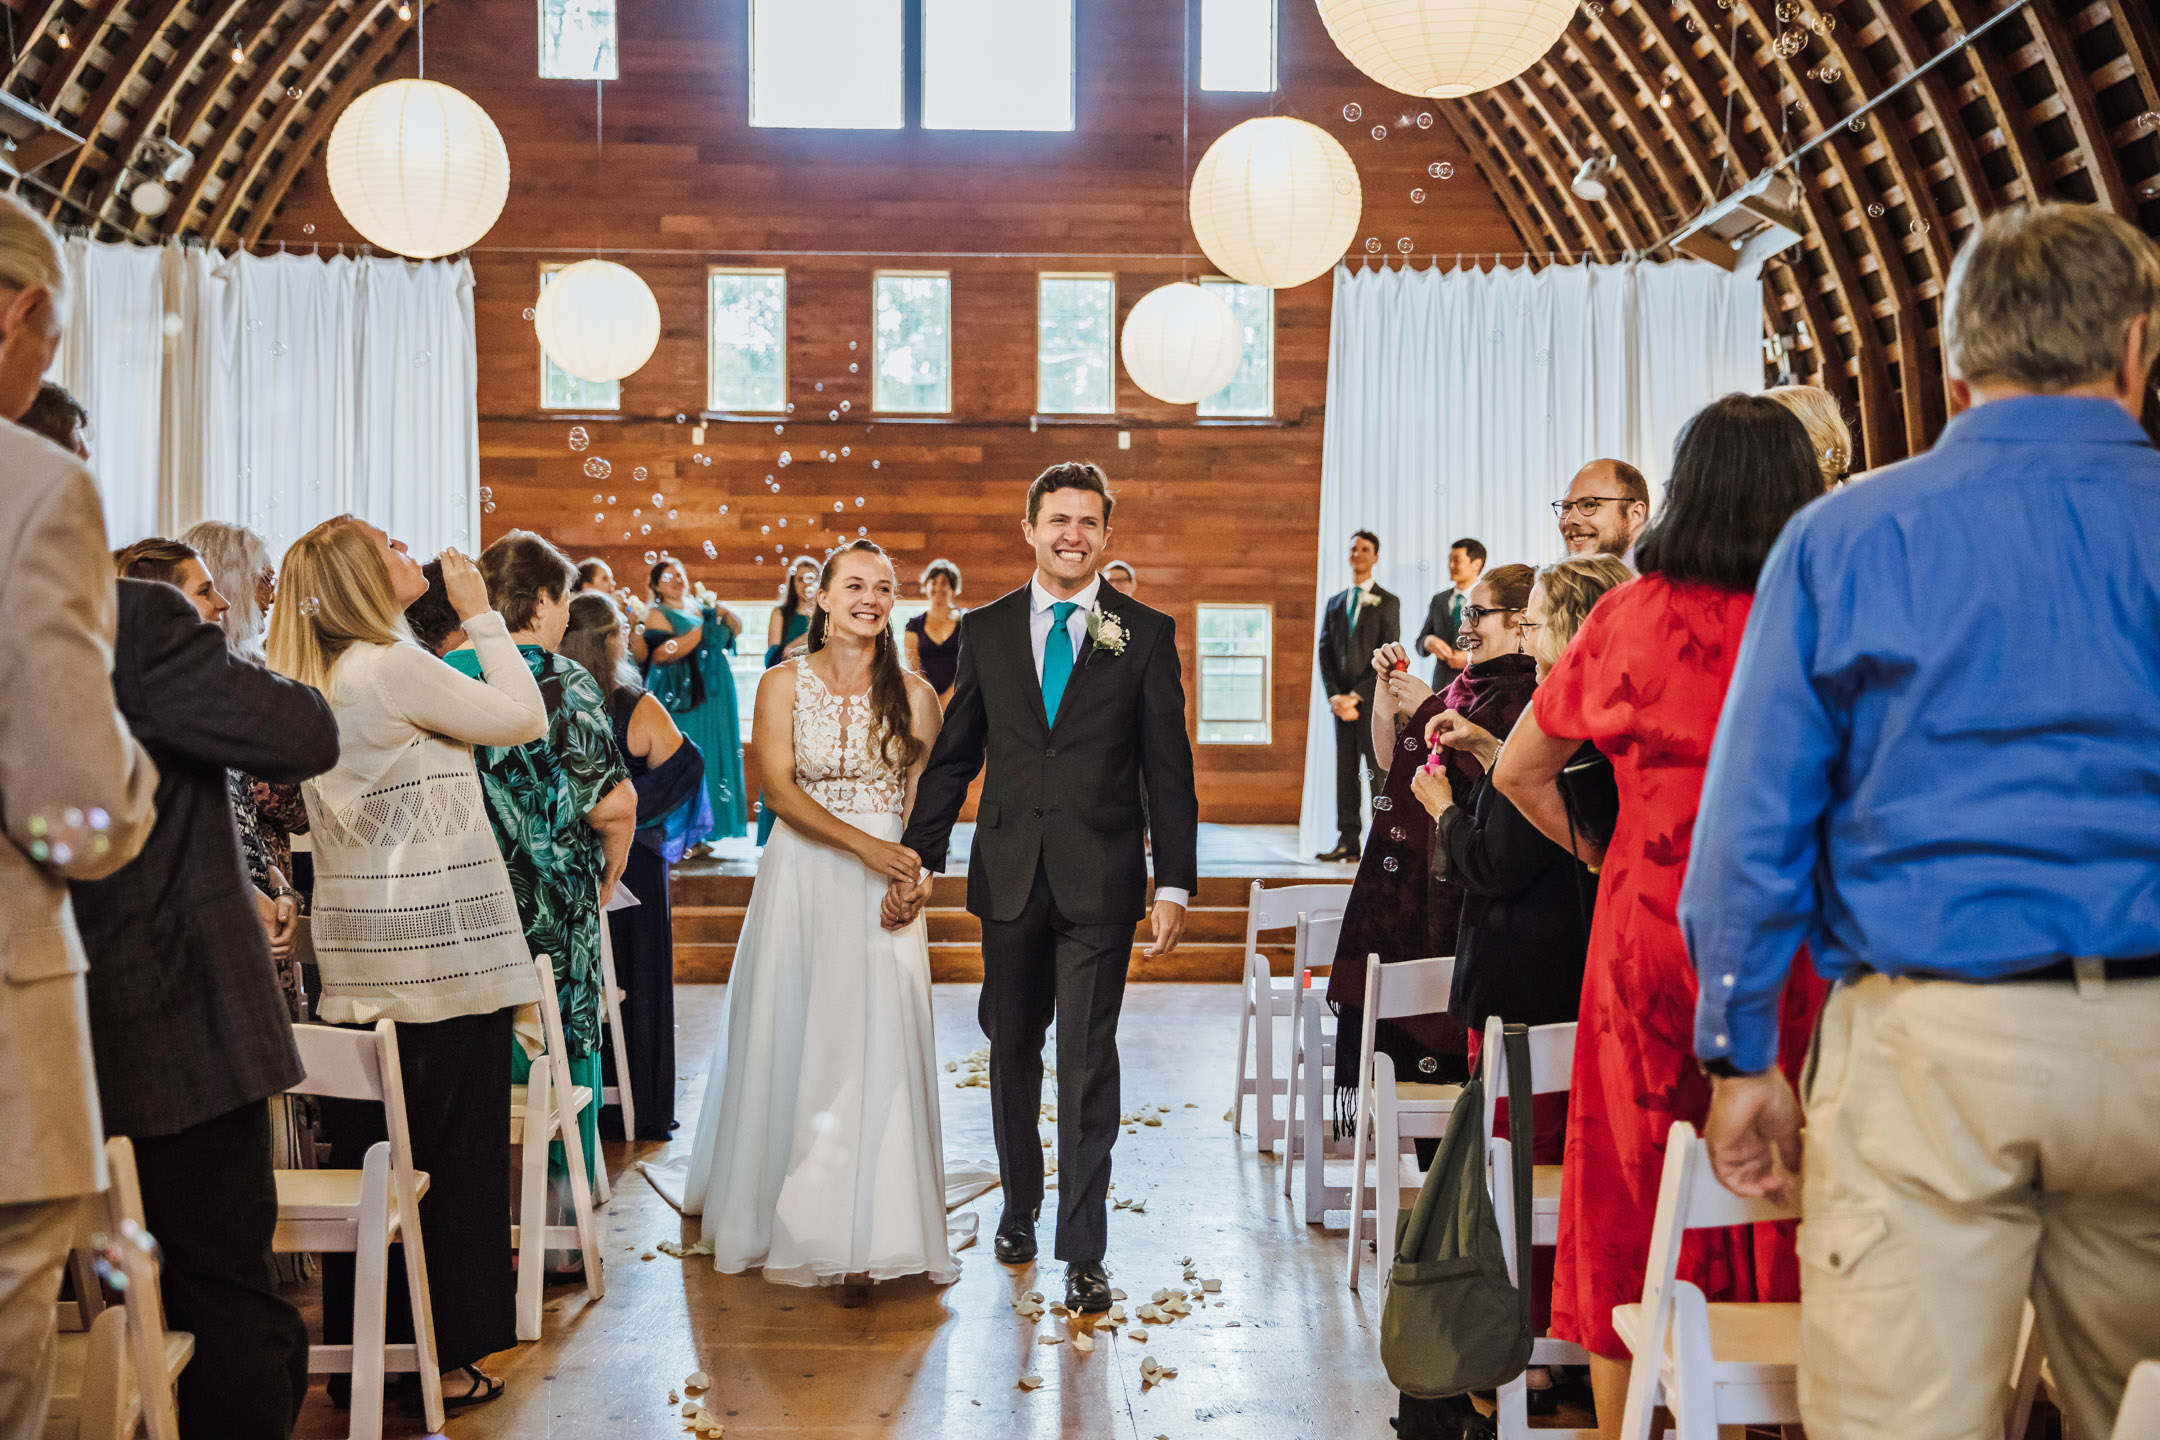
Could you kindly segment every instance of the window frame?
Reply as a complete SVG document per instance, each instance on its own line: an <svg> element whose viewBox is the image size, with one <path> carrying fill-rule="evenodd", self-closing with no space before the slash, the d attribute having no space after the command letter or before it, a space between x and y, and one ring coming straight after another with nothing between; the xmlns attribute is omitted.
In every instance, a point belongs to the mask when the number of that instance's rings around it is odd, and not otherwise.
<svg viewBox="0 0 2160 1440"><path fill-rule="evenodd" d="M706 292L707 308L705 320L707 379L705 399L707 413L755 415L760 416L785 414L787 410L790 372L789 363L789 286L787 269L783 266L747 266L707 265ZM781 330L779 340L780 364L778 401L769 409L719 404L714 392L715 376L715 352L713 283L716 276L725 275L778 276L780 283Z"/></svg>
<svg viewBox="0 0 2160 1440"><path fill-rule="evenodd" d="M572 375L554 362L534 331L538 361L538 408L544 413L559 414L621 412L621 380L606 382L591 382ZM585 400L559 405L549 404L549 372L551 368L584 385L605 384L613 386L613 401L605 403ZM571 261L548 261L541 263L538 270L536 294L545 287L550 277L577 262Z"/></svg>
<svg viewBox="0 0 2160 1440"><path fill-rule="evenodd" d="M1195 601L1193 626L1194 642L1194 743L1199 745L1261 747L1274 744L1274 710L1272 689L1274 676L1275 607L1272 601L1227 601ZM1265 616L1265 631L1260 649L1261 739L1210 739L1203 734L1209 719L1205 709L1207 660L1213 659L1244 659L1248 656L1209 656L1204 649L1203 618L1207 610L1258 610ZM1250 720L1216 719L1217 724L1252 724Z"/></svg>
<svg viewBox="0 0 2160 1440"><path fill-rule="evenodd" d="M1036 350L1037 393L1035 399L1035 413L1046 416L1115 416L1118 412L1117 374L1118 308L1118 274L1114 271L1047 270L1037 272L1037 309ZM1106 282L1109 288L1108 325L1105 346L1107 405L1098 409L1054 409L1045 404L1042 350L1043 326L1043 284L1052 280L1074 280Z"/></svg>
<svg viewBox="0 0 2160 1440"><path fill-rule="evenodd" d="M1196 69L1193 80L1196 89L1206 94L1239 95L1271 94L1281 90L1281 51L1282 21L1280 0L1258 0L1267 7L1269 22L1268 48L1269 58L1269 84L1260 88L1213 86L1206 84L1207 56L1208 11L1215 0L1202 0L1195 22L1201 29L1195 56Z"/></svg>
<svg viewBox="0 0 2160 1440"><path fill-rule="evenodd" d="M943 269L874 268L872 272L871 321L871 414L902 416L951 416L956 413L953 365L953 338L952 271ZM945 282L946 310L943 340L944 407L936 409L890 409L880 403L882 355L877 327L877 305L879 285L886 278L901 279L940 279Z"/></svg>
<svg viewBox="0 0 2160 1440"><path fill-rule="evenodd" d="M620 0L610 0L610 27L614 34L609 47L613 62L611 71L604 75L552 75L544 68L547 55L547 13L549 0L536 0L537 32L536 74L538 79L589 83L619 80L621 71Z"/></svg>
<svg viewBox="0 0 2160 1440"><path fill-rule="evenodd" d="M927 132L960 134L1013 135L1071 135L1080 130L1080 106L1079 69L1081 58L1079 23L1080 0L1063 0L1068 10L1067 124L1059 127L1037 127L933 125L928 118L931 101L930 8L937 0L916 0L911 6L916 30L910 39L917 53L916 80L918 102L915 108L914 128Z"/></svg>
<svg viewBox="0 0 2160 1440"><path fill-rule="evenodd" d="M1196 418L1200 420L1250 421L1276 418L1276 344L1278 311L1274 289L1262 286L1249 286L1228 276L1210 275L1197 278L1197 283L1204 288L1211 286L1232 286L1265 292L1267 298L1268 316L1265 331L1267 348L1266 355L1266 405L1264 409L1249 411L1209 410L1208 405L1214 396L1204 397L1196 404Z"/></svg>

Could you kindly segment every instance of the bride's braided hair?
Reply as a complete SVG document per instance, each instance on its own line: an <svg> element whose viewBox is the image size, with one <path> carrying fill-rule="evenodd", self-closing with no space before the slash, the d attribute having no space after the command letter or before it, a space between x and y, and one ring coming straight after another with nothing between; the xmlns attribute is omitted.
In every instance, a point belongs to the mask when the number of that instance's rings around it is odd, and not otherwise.
<svg viewBox="0 0 2160 1440"><path fill-rule="evenodd" d="M913 732L912 709L903 668L889 624L880 630L874 643L870 695L874 745L886 764L905 770L913 767L926 748ZM822 596L834 581L839 561L852 554L872 555L891 575L895 573L889 558L879 545L868 539L857 539L830 552L819 574L818 593ZM811 606L806 655L824 647L827 633L827 611L821 606Z"/></svg>

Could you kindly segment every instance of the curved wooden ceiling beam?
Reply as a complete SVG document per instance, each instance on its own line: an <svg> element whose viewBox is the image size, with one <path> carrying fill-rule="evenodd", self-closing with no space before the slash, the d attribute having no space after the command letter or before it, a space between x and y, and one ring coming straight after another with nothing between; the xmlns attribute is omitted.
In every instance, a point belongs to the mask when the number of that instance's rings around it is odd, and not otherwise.
<svg viewBox="0 0 2160 1440"><path fill-rule="evenodd" d="M57 116L59 104L69 87L77 82L90 63L110 24L117 20L125 23L125 0L98 0L70 32L71 44L58 54L40 81L36 102L41 109Z"/></svg>
<svg viewBox="0 0 2160 1440"><path fill-rule="evenodd" d="M88 142L71 156L66 170L55 186L64 194L71 194L86 165L99 153L96 141L114 115L121 112L121 96L128 86L136 79L151 56L152 45L164 32L186 0L159 0L153 12L134 27L126 47L107 70L81 115L81 132ZM109 161L112 166L124 170L135 148L131 143L125 151L116 150Z"/></svg>
<svg viewBox="0 0 2160 1440"><path fill-rule="evenodd" d="M1638 144L1624 144L1620 128L1599 117L1590 97L1574 90L1571 82L1581 75L1591 90L1609 106L1614 121L1624 122L1627 115L1624 99L1608 80L1603 65L1585 51L1584 40L1572 27L1567 37L1567 72L1548 60L1542 69L1548 82L1575 100L1578 111L1618 161L1617 171L1627 179L1635 197L1634 206L1645 238L1637 248L1642 249L1690 212L1682 197L1686 191L1667 162L1663 148L1631 136ZM1646 165L1660 195L1655 202L1642 174Z"/></svg>
<svg viewBox="0 0 2160 1440"><path fill-rule="evenodd" d="M1542 63L1514 80L1512 87L1524 114L1541 122L1542 131L1558 146L1556 181L1572 197L1572 177L1589 154L1578 137L1585 130L1597 144L1603 145L1602 132L1589 120L1571 92L1560 91L1565 103L1557 105L1545 87L1549 72ZM1645 236L1635 208L1615 192L1621 187L1618 178L1608 185L1604 201L1580 200L1582 211L1601 237L1600 252L1607 248L1625 252L1640 251L1653 236Z"/></svg>
<svg viewBox="0 0 2160 1440"><path fill-rule="evenodd" d="M1436 107L1445 117L1477 165L1489 188L1500 201L1526 251L1541 237L1551 249L1549 234L1541 231L1514 187L1510 174L1496 157L1473 111L1461 100L1437 102Z"/></svg>
<svg viewBox="0 0 2160 1440"><path fill-rule="evenodd" d="M1945 70L1940 67L1921 79L1914 87L1933 130L1939 136L1976 220L1984 217L1998 207L1994 183L1989 176L1974 139L1959 115L1960 108ZM1927 58L1925 42L1898 0L1890 0L1877 9L1882 37L1891 47L1898 61L1898 74L1888 77L1876 75L1868 58L1870 81L1862 87L1866 94L1880 94L1888 85L1913 72ZM1868 122L1872 129L1895 120L1894 116ZM1861 72L1849 64L1846 71L1858 82ZM1867 46L1858 46L1856 58L1867 58Z"/></svg>
<svg viewBox="0 0 2160 1440"><path fill-rule="evenodd" d="M1683 195L1680 215L1672 222L1693 214L1717 194L1718 178L1721 168L1692 127L1669 121L1670 112L1652 105L1648 113L1658 133L1668 137L1686 172L1695 182L1697 197L1690 202ZM1609 9L1595 27L1604 37L1623 67L1647 87L1649 77L1662 77L1663 62L1655 60L1651 52ZM1669 223L1656 231L1661 235L1671 228ZM1628 115L1624 108L1617 113Z"/></svg>
<svg viewBox="0 0 2160 1440"><path fill-rule="evenodd" d="M1505 168L1512 182L1536 220L1536 233L1544 239L1543 253L1554 254L1574 249L1560 221L1561 211L1549 191L1520 163L1514 148L1507 144L1504 123L1484 107L1487 91L1461 99L1488 137L1491 150ZM1534 245L1527 253L1539 253Z"/></svg>
<svg viewBox="0 0 2160 1440"><path fill-rule="evenodd" d="M2087 162L2085 168L2094 181L2095 200L2110 213L2135 219L2136 205L2129 194L2109 136L2109 128L2100 117L2093 93L2074 45L2048 0L2027 6L2022 16L2031 27L2058 95L2064 102L2066 119Z"/></svg>
<svg viewBox="0 0 2160 1440"><path fill-rule="evenodd" d="M2020 97L2014 81L1990 46L1993 34L1966 48L1964 54L1982 97L1995 116L2025 191L2022 198L2031 204L2050 199L2054 191L2048 155L2038 141L2028 109ZM1966 0L1938 0L1961 35L1978 23ZM1903 4L1907 0L1878 0L1878 4ZM1947 48L1947 37L1938 37L1937 48Z"/></svg>
<svg viewBox="0 0 2160 1440"><path fill-rule="evenodd" d="M200 69L233 18L249 0L226 0L214 23L189 30L184 44L176 43L165 69L147 93L131 107L131 119L116 140L115 161L94 186L85 207L91 214L102 214L125 179L125 162L165 115L168 106ZM197 154L197 168L216 159ZM168 129L175 140L185 143L182 133Z"/></svg>
<svg viewBox="0 0 2160 1440"><path fill-rule="evenodd" d="M188 193L163 218L167 233L200 233L213 247L218 243L222 219L231 209L224 202L229 179L236 178L254 146L272 142L291 110L305 106L306 90L298 97L287 97L283 76L306 40L322 37L322 28L334 14L346 16L346 24L330 32L329 44L339 32L352 29L352 12L336 11L311 24L294 24L278 39L267 56L245 78L237 77L225 88L231 102L203 150L217 160L191 173ZM196 213L214 180L224 186L208 220L198 224ZM235 157L230 152L246 142L249 121L257 121L252 144ZM232 176L222 175L229 155L233 168ZM272 110L266 118L260 113L266 102Z"/></svg>
<svg viewBox="0 0 2160 1440"><path fill-rule="evenodd" d="M254 245L272 220L302 168L313 158L337 119L361 91L373 83L382 66L391 59L407 31L406 24L393 18L380 26L356 59L329 84L317 109L299 136L286 146L280 160L238 231L242 245ZM393 12L392 0L381 0L370 15L370 23Z"/></svg>
<svg viewBox="0 0 2160 1440"><path fill-rule="evenodd" d="M1605 236L1569 183L1573 165L1563 159L1556 160L1545 141L1551 125L1541 126L1534 122L1525 108L1519 93L1510 85L1502 85L1485 92L1505 122L1513 126L1522 138L1523 150L1548 194L1559 203L1578 237L1578 242L1567 249L1587 251L1602 261L1608 248Z"/></svg>
<svg viewBox="0 0 2160 1440"><path fill-rule="evenodd" d="M6 76L6 84L12 93L25 73L25 64L31 57L39 40L43 38L51 27L58 23L67 0L45 0L36 18L16 39L17 50ZM93 5L93 12L103 5ZM103 4L110 4L113 0L103 0Z"/></svg>

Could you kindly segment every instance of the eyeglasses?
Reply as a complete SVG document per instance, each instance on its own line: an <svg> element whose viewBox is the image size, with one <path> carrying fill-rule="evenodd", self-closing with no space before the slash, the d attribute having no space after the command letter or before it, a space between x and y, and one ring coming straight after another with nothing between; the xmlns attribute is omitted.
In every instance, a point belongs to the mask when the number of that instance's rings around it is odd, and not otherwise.
<svg viewBox="0 0 2160 1440"><path fill-rule="evenodd" d="M1481 607L1474 605L1465 605L1463 613L1463 624L1465 628L1474 628L1485 618L1492 615L1511 614L1520 614L1525 607Z"/></svg>
<svg viewBox="0 0 2160 1440"><path fill-rule="evenodd" d="M1606 497L1590 496L1577 499L1551 502L1551 508L1557 517L1564 519L1571 513L1578 513L1585 519L1595 515L1603 503L1631 504L1627 497Z"/></svg>
<svg viewBox="0 0 2160 1440"><path fill-rule="evenodd" d="M1536 632L1543 628L1543 622L1530 622L1526 620L1517 622L1518 631L1527 639L1534 639Z"/></svg>

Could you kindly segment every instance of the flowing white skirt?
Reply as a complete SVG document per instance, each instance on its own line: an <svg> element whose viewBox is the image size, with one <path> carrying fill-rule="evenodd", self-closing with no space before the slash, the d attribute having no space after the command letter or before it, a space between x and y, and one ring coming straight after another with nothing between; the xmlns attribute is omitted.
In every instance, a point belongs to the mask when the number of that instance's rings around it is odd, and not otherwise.
<svg viewBox="0 0 2160 1440"><path fill-rule="evenodd" d="M930 977L925 923L888 933L878 921L886 884L851 856L803 837L781 821L763 852L733 966L683 1195L685 1214L700 1214L717 1269L734 1274L761 1267L766 1280L795 1285L837 1284L851 1274L882 1280L923 1273L942 1285L959 1276L948 1242ZM882 839L897 840L903 827L897 815L841 816Z"/></svg>

